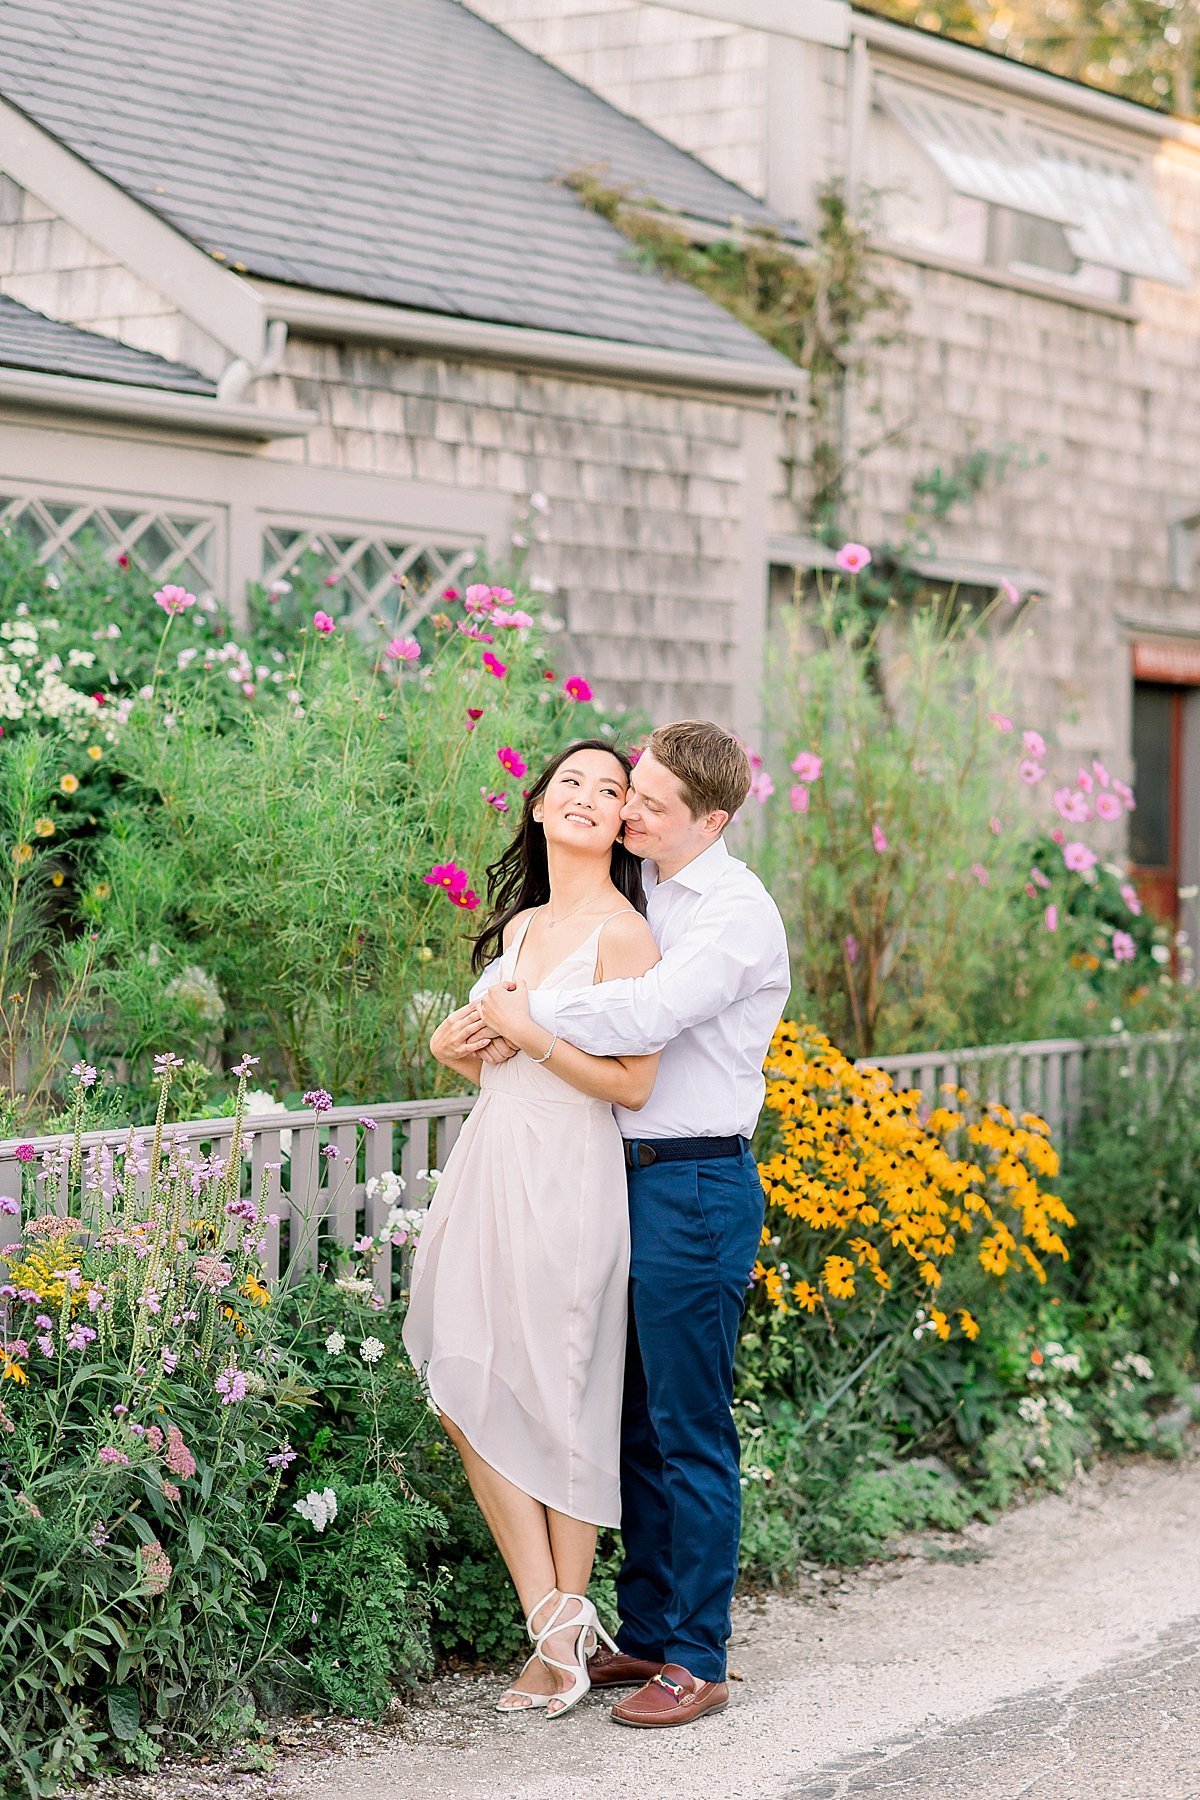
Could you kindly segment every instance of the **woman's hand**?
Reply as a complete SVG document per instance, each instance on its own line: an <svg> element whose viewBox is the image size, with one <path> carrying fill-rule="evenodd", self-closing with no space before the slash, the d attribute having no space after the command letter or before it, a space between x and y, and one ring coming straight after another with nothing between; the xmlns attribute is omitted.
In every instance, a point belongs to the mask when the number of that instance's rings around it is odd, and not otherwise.
<svg viewBox="0 0 1200 1800"><path fill-rule="evenodd" d="M479 1012L477 1006L469 1004L452 1011L437 1027L430 1038L430 1050L435 1059L447 1066L458 1068L478 1057L479 1051L471 1047L471 1040L479 1036Z"/></svg>
<svg viewBox="0 0 1200 1800"><path fill-rule="evenodd" d="M531 1031L535 1036L545 1037L533 1023L530 1017L527 982L496 983L478 1004L484 1026L497 1037L503 1038L519 1048L528 1049Z"/></svg>

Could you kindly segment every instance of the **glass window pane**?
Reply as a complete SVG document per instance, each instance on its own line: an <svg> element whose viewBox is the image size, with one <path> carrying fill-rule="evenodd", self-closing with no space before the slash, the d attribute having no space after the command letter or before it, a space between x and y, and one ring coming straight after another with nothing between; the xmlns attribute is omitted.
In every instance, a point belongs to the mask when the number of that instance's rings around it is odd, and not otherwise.
<svg viewBox="0 0 1200 1800"><path fill-rule="evenodd" d="M1167 687L1135 682L1133 712L1133 751L1135 775L1136 808L1131 818L1131 855L1136 865L1154 868L1168 868L1172 862L1171 823L1172 816L1174 691Z"/></svg>

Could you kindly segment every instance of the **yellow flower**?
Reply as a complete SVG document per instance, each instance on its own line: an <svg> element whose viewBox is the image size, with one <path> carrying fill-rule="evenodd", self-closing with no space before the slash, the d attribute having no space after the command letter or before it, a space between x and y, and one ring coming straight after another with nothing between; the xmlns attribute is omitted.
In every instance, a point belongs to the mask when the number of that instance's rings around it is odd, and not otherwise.
<svg viewBox="0 0 1200 1800"><path fill-rule="evenodd" d="M35 834L42 838L49 838L55 834L54 820L43 816L35 821L34 828Z"/></svg>
<svg viewBox="0 0 1200 1800"><path fill-rule="evenodd" d="M972 1314L964 1309L959 1311L958 1315L963 1335L972 1341L978 1337L980 1328Z"/></svg>
<svg viewBox="0 0 1200 1800"><path fill-rule="evenodd" d="M80 785L78 777L71 773L67 773L61 778L60 785L61 790L68 795L73 794L77 791Z"/></svg>
<svg viewBox="0 0 1200 1800"><path fill-rule="evenodd" d="M830 1255L825 1261L823 1272L824 1283L830 1294L836 1298L851 1298L856 1293L853 1266L849 1259L838 1255Z"/></svg>
<svg viewBox="0 0 1200 1800"><path fill-rule="evenodd" d="M100 760L103 754L102 748L98 745L92 745L87 748L86 754L94 761Z"/></svg>
<svg viewBox="0 0 1200 1800"><path fill-rule="evenodd" d="M52 885L56 888L60 888L64 882L64 874L61 870L53 871L51 878Z"/></svg>
<svg viewBox="0 0 1200 1800"><path fill-rule="evenodd" d="M930 1319L938 1338L944 1342L950 1337L951 1329L947 1315L939 1309L935 1307L930 1310Z"/></svg>
<svg viewBox="0 0 1200 1800"><path fill-rule="evenodd" d="M109 884L105 882L98 882L93 887L91 891L92 897L101 901L105 900L110 897L111 890Z"/></svg>
<svg viewBox="0 0 1200 1800"><path fill-rule="evenodd" d="M240 1291L256 1304L263 1307L271 1304L271 1295L269 1289L252 1273L248 1273L244 1281L241 1285Z"/></svg>
<svg viewBox="0 0 1200 1800"><path fill-rule="evenodd" d="M21 1365L6 1352L0 1352L3 1356L4 1364L1 1378L14 1380L19 1385L25 1385L28 1381L27 1373Z"/></svg>
<svg viewBox="0 0 1200 1800"><path fill-rule="evenodd" d="M27 842L16 845L13 851L13 856L18 865L27 864L33 857L33 846Z"/></svg>
<svg viewBox="0 0 1200 1800"><path fill-rule="evenodd" d="M806 1311L811 1313L817 1310L820 1298L818 1290L813 1287L806 1281L800 1280L794 1283L792 1292L797 1305Z"/></svg>

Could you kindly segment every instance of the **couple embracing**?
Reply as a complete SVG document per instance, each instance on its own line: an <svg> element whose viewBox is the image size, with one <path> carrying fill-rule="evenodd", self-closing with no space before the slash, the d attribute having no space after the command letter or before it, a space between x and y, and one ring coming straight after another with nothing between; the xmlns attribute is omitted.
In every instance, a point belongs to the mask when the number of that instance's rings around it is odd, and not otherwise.
<svg viewBox="0 0 1200 1800"><path fill-rule="evenodd" d="M765 1092L761 1065L790 988L786 939L778 910L757 878L727 851L722 832L747 796L752 771L740 742L716 724L688 720L656 729L637 764L600 740L577 743L552 759L529 791L517 836L489 873L490 914L475 944L476 987L432 1036L432 1054L482 1088L441 1177L416 1254L404 1336L516 1587L534 1652L497 1707L562 1717L591 1687L638 1689L611 1708L616 1722L645 1728L683 1725L727 1703L726 1652L740 1532L739 1442L731 1410L736 1336L763 1223L763 1196L749 1142ZM587 1596L599 1526L620 1526L625 1554L617 1584L620 1624L614 1643Z"/></svg>

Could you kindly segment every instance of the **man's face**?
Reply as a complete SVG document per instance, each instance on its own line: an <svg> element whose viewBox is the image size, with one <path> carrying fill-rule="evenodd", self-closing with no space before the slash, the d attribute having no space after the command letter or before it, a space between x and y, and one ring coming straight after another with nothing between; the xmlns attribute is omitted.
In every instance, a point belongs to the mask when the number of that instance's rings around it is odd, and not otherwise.
<svg viewBox="0 0 1200 1800"><path fill-rule="evenodd" d="M718 811L695 820L684 798L678 779L648 752L644 752L633 770L628 796L621 815L625 826L624 843L633 855L654 861L665 879L713 844L728 816Z"/></svg>

